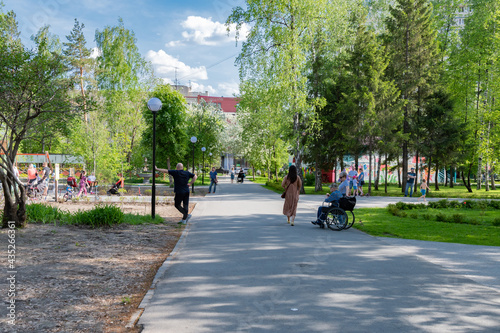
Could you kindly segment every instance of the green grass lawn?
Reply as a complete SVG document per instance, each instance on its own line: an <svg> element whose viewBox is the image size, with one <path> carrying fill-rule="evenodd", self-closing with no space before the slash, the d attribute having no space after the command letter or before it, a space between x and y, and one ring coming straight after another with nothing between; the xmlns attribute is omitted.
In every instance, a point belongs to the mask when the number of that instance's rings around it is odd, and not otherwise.
<svg viewBox="0 0 500 333"><path fill-rule="evenodd" d="M500 184L496 190L485 191L484 185L481 190L476 190L474 186L470 194L464 186L456 186L452 188L441 186L439 191L434 191L434 184L430 184L431 191L426 196L430 198L465 198L488 199L500 199ZM372 184L371 196L382 196L401 197L405 195L397 185L393 184L388 185L387 193L385 193L385 188L382 183L377 191ZM266 186L267 177L255 177L255 183L262 184L267 188L277 193L279 193L283 191L279 183L275 183L270 186ZM329 192L329 184L323 184L323 191L319 192L314 192L314 186L305 186L305 190L306 194L319 194L323 195ZM368 193L368 185L363 186L364 193ZM420 191L413 193L414 197L420 197ZM253 180L253 176L248 176L247 180Z"/></svg>
<svg viewBox="0 0 500 333"><path fill-rule="evenodd" d="M387 208L362 208L354 210L356 217L355 228L374 236L390 237L408 239L466 244L479 245L500 246L500 226L494 226L494 221L500 222L500 210L496 209L478 210L480 209L423 209L405 210L406 217L395 216L390 213ZM436 221L439 217L446 219L452 220L452 216L457 214L463 216L455 218L466 221L467 223L458 223L442 222Z"/></svg>

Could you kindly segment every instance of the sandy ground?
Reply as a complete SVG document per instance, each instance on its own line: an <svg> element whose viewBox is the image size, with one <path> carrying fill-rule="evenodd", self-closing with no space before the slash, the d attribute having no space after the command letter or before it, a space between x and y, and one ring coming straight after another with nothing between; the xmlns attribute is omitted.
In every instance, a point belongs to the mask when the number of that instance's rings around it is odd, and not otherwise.
<svg viewBox="0 0 500 333"><path fill-rule="evenodd" d="M149 288L157 270L175 246L185 226L177 224L181 215L171 204L156 205L156 212L164 220L158 224L136 225L120 225L110 228L92 229L85 227L45 224L29 224L25 229L16 230L15 237L15 316L15 325L10 325L7 318L10 285L4 277L0 281L0 290L5 306L0 307L0 331L5 332L140 332L137 328L129 329L125 328ZM135 204L119 203L118 206L126 213L150 214L151 206L147 204ZM91 209L94 205L90 203L68 203L61 204L51 203L65 210L72 211ZM4 229L0 231L0 244L5 254L8 247L8 230ZM2 275L8 276L7 255L5 256Z"/></svg>

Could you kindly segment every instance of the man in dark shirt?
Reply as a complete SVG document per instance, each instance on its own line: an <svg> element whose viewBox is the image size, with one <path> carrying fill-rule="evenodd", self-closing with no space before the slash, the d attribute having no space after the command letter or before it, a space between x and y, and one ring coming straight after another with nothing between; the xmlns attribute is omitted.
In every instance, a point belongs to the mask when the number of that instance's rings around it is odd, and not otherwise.
<svg viewBox="0 0 500 333"><path fill-rule="evenodd" d="M174 180L174 190L175 196L174 198L175 206L183 215L182 219L178 224L186 224L192 214L188 214L189 208L189 196L190 192L189 187L194 183L197 178L196 175L188 171L183 170L183 163L178 163L175 170L160 169L155 166L156 170L170 174ZM189 178L193 178L191 182L189 182Z"/></svg>
<svg viewBox="0 0 500 333"><path fill-rule="evenodd" d="M411 172L408 172L407 175L407 180L405 192L405 196L406 198L408 194L408 190L410 190L410 197L412 197L413 191L414 182L416 177L415 169L413 168L411 168Z"/></svg>

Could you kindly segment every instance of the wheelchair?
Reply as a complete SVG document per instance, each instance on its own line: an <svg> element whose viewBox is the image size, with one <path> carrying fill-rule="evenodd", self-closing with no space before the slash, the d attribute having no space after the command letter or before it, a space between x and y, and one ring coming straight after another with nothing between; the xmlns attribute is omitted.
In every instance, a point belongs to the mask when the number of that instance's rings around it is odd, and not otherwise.
<svg viewBox="0 0 500 333"><path fill-rule="evenodd" d="M356 197L343 197L339 199L338 203L332 203L322 202L322 213L324 217L324 222L329 229L338 231L350 229L355 222L355 216L353 210L356 204ZM346 213L350 211L350 214Z"/></svg>

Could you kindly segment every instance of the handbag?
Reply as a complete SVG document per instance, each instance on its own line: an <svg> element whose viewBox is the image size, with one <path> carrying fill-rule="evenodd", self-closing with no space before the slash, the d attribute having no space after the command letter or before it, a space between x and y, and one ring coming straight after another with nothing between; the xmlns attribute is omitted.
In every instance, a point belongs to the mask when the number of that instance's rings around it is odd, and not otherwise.
<svg viewBox="0 0 500 333"><path fill-rule="evenodd" d="M286 197L286 193L289 186L288 186L284 189L286 190L282 193L281 198L285 198Z"/></svg>

